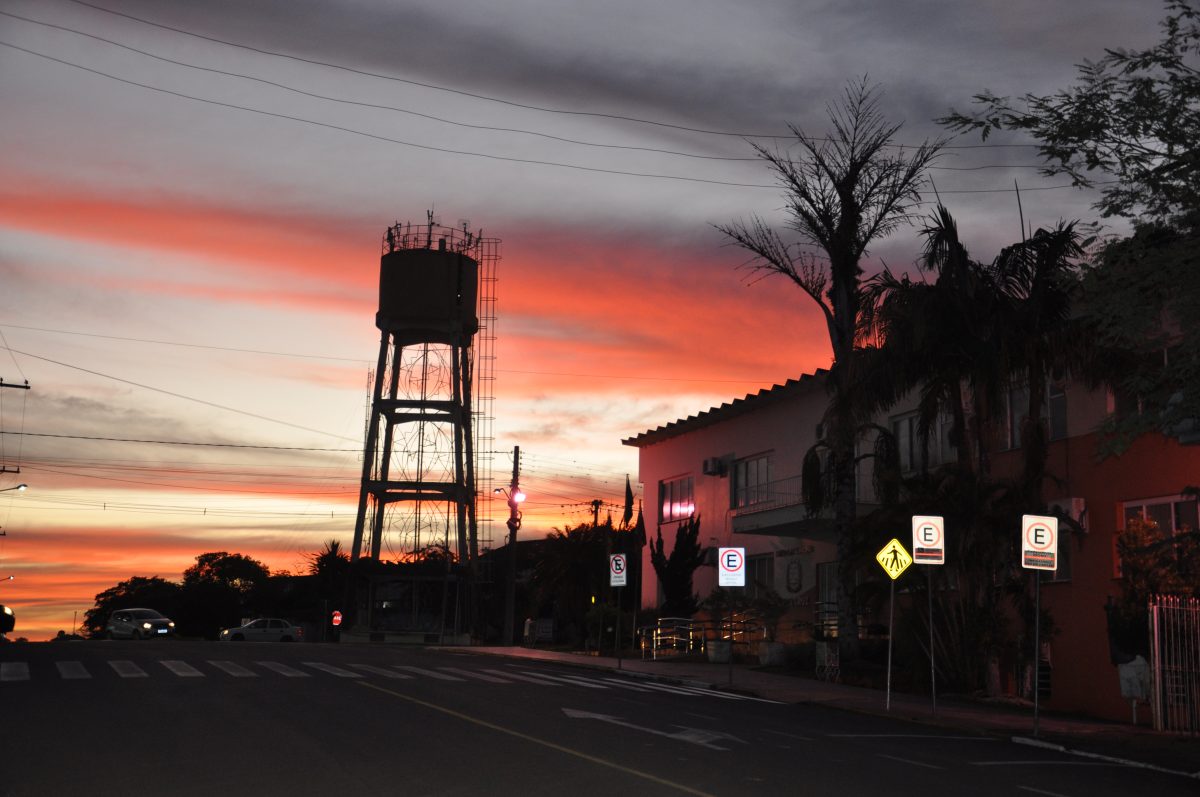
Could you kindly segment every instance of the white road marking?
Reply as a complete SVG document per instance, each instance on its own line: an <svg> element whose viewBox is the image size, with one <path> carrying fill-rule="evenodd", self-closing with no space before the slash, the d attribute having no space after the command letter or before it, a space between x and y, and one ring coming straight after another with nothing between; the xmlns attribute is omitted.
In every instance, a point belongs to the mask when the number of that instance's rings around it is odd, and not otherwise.
<svg viewBox="0 0 1200 797"><path fill-rule="evenodd" d="M945 769L942 767L924 763L910 759L886 754L878 754L880 757L891 760L916 766L938 770Z"/></svg>
<svg viewBox="0 0 1200 797"><path fill-rule="evenodd" d="M62 678L67 679L91 679L91 675L80 661L61 661L55 664Z"/></svg>
<svg viewBox="0 0 1200 797"><path fill-rule="evenodd" d="M440 680L461 682L466 679L444 673L412 666L400 665L392 665L397 669L399 669Z"/></svg>
<svg viewBox="0 0 1200 797"><path fill-rule="evenodd" d="M362 678L360 674L329 664L321 662L303 662L304 665L342 678Z"/></svg>
<svg viewBox="0 0 1200 797"><path fill-rule="evenodd" d="M440 671L457 675L470 679L493 683L511 683L511 681L489 674L452 667L439 667Z"/></svg>
<svg viewBox="0 0 1200 797"><path fill-rule="evenodd" d="M652 692L656 690L646 685L634 684L624 680L615 678L603 678L599 680L617 687L639 692Z"/></svg>
<svg viewBox="0 0 1200 797"><path fill-rule="evenodd" d="M558 687L563 685L557 682L543 678L492 669L484 669L483 671L508 679L513 679L534 684L553 687Z"/></svg>
<svg viewBox="0 0 1200 797"><path fill-rule="evenodd" d="M208 660L209 664L217 668L234 677L259 677L256 673L234 662L226 660Z"/></svg>
<svg viewBox="0 0 1200 797"><path fill-rule="evenodd" d="M1084 766L1099 767L1103 766L1114 767L1130 767L1130 764L1118 762L1092 761L1072 761L1068 760L1054 761L1019 760L1007 760L1003 761L977 761L968 763L975 766Z"/></svg>
<svg viewBox="0 0 1200 797"><path fill-rule="evenodd" d="M532 673L527 674L551 679L573 685L582 686L586 688L606 690L608 687L586 679L569 676L562 676Z"/></svg>
<svg viewBox="0 0 1200 797"><path fill-rule="evenodd" d="M28 663L24 662L5 662L0 664L0 681L22 681L30 679Z"/></svg>
<svg viewBox="0 0 1200 797"><path fill-rule="evenodd" d="M919 739L953 740L962 741L998 741L994 738L981 736L926 735L920 734L825 734L829 738L886 738Z"/></svg>
<svg viewBox="0 0 1200 797"><path fill-rule="evenodd" d="M149 677L147 673L131 661L127 660L112 660L108 662L111 668L122 678L145 678Z"/></svg>
<svg viewBox="0 0 1200 797"><path fill-rule="evenodd" d="M256 664L286 677L312 677L309 673L298 670L281 663L272 661L257 661Z"/></svg>
<svg viewBox="0 0 1200 797"><path fill-rule="evenodd" d="M160 660L160 663L174 674L181 677L205 677L203 672L181 660Z"/></svg>
<svg viewBox="0 0 1200 797"><path fill-rule="evenodd" d="M351 664L350 666L362 671L382 676L393 679L410 679L413 677L408 675L384 668L371 665L361 664Z"/></svg>

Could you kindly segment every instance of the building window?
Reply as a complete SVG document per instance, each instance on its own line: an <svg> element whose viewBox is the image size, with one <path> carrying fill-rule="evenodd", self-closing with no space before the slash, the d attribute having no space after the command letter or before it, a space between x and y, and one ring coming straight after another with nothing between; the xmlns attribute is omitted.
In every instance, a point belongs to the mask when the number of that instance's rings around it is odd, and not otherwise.
<svg viewBox="0 0 1200 797"><path fill-rule="evenodd" d="M1046 401L1041 416L1047 427L1048 441L1059 440L1067 438L1067 400L1065 390L1060 386L1049 384L1046 390ZM1007 411L1008 449L1018 449L1021 445L1021 426L1028 415L1029 401L1029 391L1027 385L1009 389L1007 396Z"/></svg>
<svg viewBox="0 0 1200 797"><path fill-rule="evenodd" d="M740 460L735 463L732 484L733 494L731 504L733 508L744 508L769 501L769 484L771 480L771 460L768 454Z"/></svg>
<svg viewBox="0 0 1200 797"><path fill-rule="evenodd" d="M1200 513L1197 499L1180 496L1170 496L1153 499L1142 499L1124 503L1122 512L1124 520L1123 529L1131 519L1140 519L1154 522L1160 531L1174 535L1186 531L1194 531L1200 528ZM1119 551L1116 547L1116 537L1114 537L1114 568L1116 577L1122 577Z"/></svg>
<svg viewBox="0 0 1200 797"><path fill-rule="evenodd" d="M772 552L764 555L748 556L746 562L747 575L746 579L747 595L751 598L756 598L774 592L774 556Z"/></svg>
<svg viewBox="0 0 1200 797"><path fill-rule="evenodd" d="M692 475L669 480L661 481L659 485L660 509L660 522L666 522L685 519L691 517L695 512L693 481Z"/></svg>
<svg viewBox="0 0 1200 797"><path fill-rule="evenodd" d="M950 441L951 417L940 414L933 425L927 445L923 451L922 442L918 427L919 423L917 412L891 418L891 429L896 441L900 468L903 473L910 473L922 469L922 454L926 457L925 467L934 467L954 461L956 456Z"/></svg>
<svg viewBox="0 0 1200 797"><path fill-rule="evenodd" d="M815 626L825 638L836 637L838 628L838 565L836 561L817 564L817 583L818 599L815 616Z"/></svg>

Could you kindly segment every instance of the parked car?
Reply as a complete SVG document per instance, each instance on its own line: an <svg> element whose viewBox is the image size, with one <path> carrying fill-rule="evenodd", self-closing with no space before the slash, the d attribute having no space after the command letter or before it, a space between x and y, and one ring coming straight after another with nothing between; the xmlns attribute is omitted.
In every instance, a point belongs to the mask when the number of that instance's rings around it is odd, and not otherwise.
<svg viewBox="0 0 1200 797"><path fill-rule="evenodd" d="M218 637L218 641L251 641L286 642L303 641L303 629L285 620L276 618L257 618L238 627L223 629Z"/></svg>
<svg viewBox="0 0 1200 797"><path fill-rule="evenodd" d="M146 639L156 637L167 637L175 632L175 623L155 610L146 608L131 608L114 611L110 616L106 628L109 638Z"/></svg>

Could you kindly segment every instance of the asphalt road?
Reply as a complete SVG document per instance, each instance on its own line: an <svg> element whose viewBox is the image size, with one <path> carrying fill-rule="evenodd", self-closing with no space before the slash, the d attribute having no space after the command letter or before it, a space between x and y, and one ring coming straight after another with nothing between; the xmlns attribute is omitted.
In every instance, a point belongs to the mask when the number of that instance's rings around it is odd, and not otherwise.
<svg viewBox="0 0 1200 797"><path fill-rule="evenodd" d="M1090 797L1152 793L1157 797L1196 794L1196 781L1147 770L1072 757L981 735L942 733L888 719L811 706L787 705L681 685L619 677L605 672L473 655L387 646L224 643L151 640L0 645L0 796L56 795L571 795L979 795Z"/></svg>

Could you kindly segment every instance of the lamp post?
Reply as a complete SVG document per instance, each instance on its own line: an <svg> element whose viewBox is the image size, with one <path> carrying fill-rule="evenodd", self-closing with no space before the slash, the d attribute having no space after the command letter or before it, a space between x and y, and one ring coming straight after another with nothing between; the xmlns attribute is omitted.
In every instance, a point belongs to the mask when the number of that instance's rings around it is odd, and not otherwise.
<svg viewBox="0 0 1200 797"><path fill-rule="evenodd" d="M28 488L28 484L22 483L12 487L0 489L0 492L15 491L24 491Z"/></svg>
<svg viewBox="0 0 1200 797"><path fill-rule="evenodd" d="M519 446L514 448L514 461L512 479L508 491L501 487L495 488L494 493L505 494L511 517L505 522L509 532L509 570L506 587L504 634L505 645L514 646L515 581L516 577L516 545L517 533L521 525L521 514L518 506L527 498L519 487L519 471L520 451Z"/></svg>

